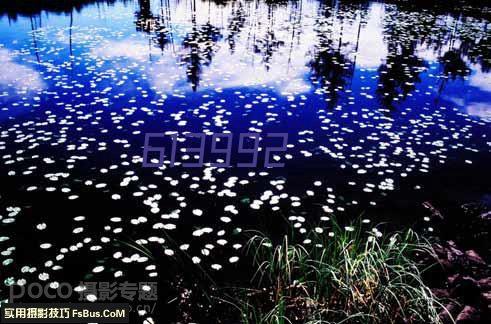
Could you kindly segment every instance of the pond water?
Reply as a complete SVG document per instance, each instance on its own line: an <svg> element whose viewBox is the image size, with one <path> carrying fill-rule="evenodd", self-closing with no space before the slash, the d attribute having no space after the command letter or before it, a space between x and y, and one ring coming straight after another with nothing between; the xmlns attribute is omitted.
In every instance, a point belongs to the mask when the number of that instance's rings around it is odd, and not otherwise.
<svg viewBox="0 0 491 324"><path fill-rule="evenodd" d="M142 0L138 1L75 1L73 6L10 6L0 9L0 160L0 218L1 284L87 280L174 281L168 271L178 259L187 258L214 276L231 276L240 271L244 231L255 229L281 232L283 218L293 225L300 238L312 230L327 232L333 217L346 224L364 212L363 221L373 227L382 220L406 225L423 222L423 230L434 231L430 222L404 208L438 196L481 198L490 193L491 131L491 33L486 10L447 11L381 2L304 0L279 2L259 1ZM186 133L230 133L237 139L240 133L259 133L262 139L258 165L250 168L212 167L208 163L221 155L211 153L208 139L203 168L187 168L178 163L174 167L142 168L145 133L174 133L182 137ZM264 147L279 145L267 140L269 133L288 133L287 151L275 154L274 161L284 163L284 167L264 168ZM173 298L164 283L158 296L166 303ZM177 161L192 161L194 156L178 148ZM396 201L403 201L403 209L386 211ZM235 140L232 161L244 159L237 151ZM197 144L179 141L183 147Z"/></svg>

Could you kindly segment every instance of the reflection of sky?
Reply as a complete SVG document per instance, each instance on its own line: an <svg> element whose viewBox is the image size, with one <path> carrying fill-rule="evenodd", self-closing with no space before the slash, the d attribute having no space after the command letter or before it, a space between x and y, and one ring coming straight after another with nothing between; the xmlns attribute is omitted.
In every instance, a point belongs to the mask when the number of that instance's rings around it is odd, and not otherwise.
<svg viewBox="0 0 491 324"><path fill-rule="evenodd" d="M253 5L246 2L241 3L246 16L243 28L235 37L235 47L233 51L229 48L228 37L231 20L237 12L238 5L217 5L212 2L197 1L195 23L198 27L208 23L218 28L222 35L214 47L210 64L202 64L199 76L198 91L229 89L244 87L265 88L286 95L312 92L316 86L310 82L311 70L309 66L319 35L316 31L321 3L314 1L303 1L301 9L293 4L275 6L273 11L264 1ZM185 58L189 55L189 49L182 47L182 41L193 27L189 1L170 2L171 17L166 22L172 32L173 43L161 50L153 42L149 34L136 31L134 21L138 5L117 3L113 6L89 6L80 12L74 12L71 39L74 49L76 60L91 60L111 65L122 73L126 69L134 70L136 75L144 71L145 79L154 90L165 93L188 93L193 90L187 79ZM384 24L385 6L381 3L372 3L368 8L364 22L358 12L343 21L333 19L332 38L341 44L340 51L356 64L355 76L360 69L377 69L387 56L387 45L384 39ZM39 88L44 84L41 75L28 65L12 59L13 49L31 53L29 64L35 60L33 48L26 45L32 41L31 22L28 18L20 18L13 25L4 18L0 20L0 27L12 29L12 33L1 38L2 44L10 50L2 49L1 57L6 62L4 68L7 72L0 78L0 82L19 88ZM34 18L34 25L39 28L35 34L43 69L52 67L50 60L62 63L68 60L69 29L70 15L49 15L43 12L41 27ZM441 95L459 106L469 105L468 113L482 116L489 100L490 84L489 76L473 65L472 72L467 81L457 80L447 82ZM423 44L417 45L416 54L422 59L437 64L439 55L450 48L445 42L438 51ZM274 37L281 45L271 47L271 55L267 64L263 52L254 50L254 42L267 40L269 33L274 33ZM439 18L440 23L449 26L454 22L452 17ZM152 12L156 18L159 11L159 2L153 2ZM367 86L376 90L376 79ZM459 46L459 41L454 41L453 47ZM420 76L427 78L426 71Z"/></svg>
<svg viewBox="0 0 491 324"><path fill-rule="evenodd" d="M470 115L482 118L491 121L491 104L483 102L472 102L466 106L466 112Z"/></svg>
<svg viewBox="0 0 491 324"><path fill-rule="evenodd" d="M362 29L360 33L359 45L357 59L357 66L361 68L377 68L385 58L387 54L387 49L383 40L383 29L382 18L384 14L384 6L380 3L375 3L370 6L369 14L366 25Z"/></svg>
<svg viewBox="0 0 491 324"><path fill-rule="evenodd" d="M491 81L489 73L484 73L477 65L470 65L472 73L468 78L467 85L464 86L463 80L458 80L448 85L442 97L450 101L462 109L464 109L467 114L487 120L491 121L491 104L489 99L491 95Z"/></svg>
<svg viewBox="0 0 491 324"><path fill-rule="evenodd" d="M491 78L489 73L483 73L477 66L473 66L473 74L470 76L469 83L470 86L478 88L482 91L490 92L491 94Z"/></svg>
<svg viewBox="0 0 491 324"><path fill-rule="evenodd" d="M209 81L201 83L201 88L234 88L242 86L256 87L264 84L273 85L279 91L285 93L300 93L310 91L311 86L305 78L309 71L308 63L310 59L306 54L311 50L317 36L314 31L315 13L318 9L319 2L305 2L302 9L305 14L302 18L303 27L300 34L293 38L291 28L286 28L290 23L291 7L283 6L275 8L275 19L269 30L274 30L276 38L284 41L283 48L273 56L268 69L261 63L262 55L251 52L251 35L247 31L237 36L235 52L231 53L226 43L221 41L210 66L204 68L202 78ZM358 52L353 44L347 54L356 55L356 65L361 68L377 68L388 53L383 40L383 28L381 18L384 12L383 4L375 3L370 6L367 21L362 26L358 43ZM157 55L159 50L149 47L145 40L121 40L108 40L92 50L92 54L107 59L123 57L142 61L146 61L150 54ZM150 69L150 77L152 84L162 91L176 90L177 81L173 74L179 72L175 65L179 54L168 52ZM197 3L196 21L198 25L211 21L212 25L223 26L225 19L221 16L230 14L229 8L211 4L211 13L221 13L208 15L208 3ZM191 29L189 18L190 14L184 3L180 3L173 13L172 19L182 27L176 37L182 39L185 33ZM268 11L265 4L261 3L252 22L245 29L254 27L255 33L252 37L264 37L267 27L257 23L267 21ZM358 28L350 28L343 33L343 42L356 44L358 36ZM356 27L361 20L357 16Z"/></svg>
<svg viewBox="0 0 491 324"><path fill-rule="evenodd" d="M115 58L122 57L126 57L131 59L140 60L146 60L151 53L157 54L159 52L158 49L153 48L149 48L148 44L144 44L143 42L139 42L134 40L109 40L111 41L104 42L98 47L92 49L92 54L107 60L111 60Z"/></svg>
<svg viewBox="0 0 491 324"><path fill-rule="evenodd" d="M482 118L491 121L491 103L488 101L491 96L491 79L489 73L484 73L475 65L473 71L469 79L469 84L470 88L468 96L468 101L464 105L467 113L470 115Z"/></svg>
<svg viewBox="0 0 491 324"><path fill-rule="evenodd" d="M24 91L37 90L43 87L43 81L39 73L35 70L31 68L15 62L13 58L15 57L13 53L6 49L0 47L0 61L2 65L1 67L2 73L0 73L0 85L7 87L12 87L18 91Z"/></svg>
<svg viewBox="0 0 491 324"><path fill-rule="evenodd" d="M234 53L230 51L228 44L221 42L214 54L211 64L203 68L200 89L219 88L254 87L266 84L272 85L281 92L305 92L309 90L310 86L304 77L309 71L305 54L309 50L315 39L312 27L314 22L312 18L308 19L310 26L302 30L301 42L298 38L291 40L291 31L285 28L289 21L289 7L278 7L275 13L275 24L270 26L278 39L289 39L289 43L282 46L295 45L290 52L282 50L273 56L268 70L261 62L262 58L260 54L252 53L251 48L250 35L243 33L238 36ZM144 63L148 58L150 54L156 55L158 59L149 69L150 82L158 89L165 92L178 91L189 91L189 85L179 81L179 75L184 75L186 71L176 65L180 58L186 55L186 49L180 49L175 53L168 51L162 57L157 56L159 50L154 47L150 49L144 39L137 41L133 40L108 40L103 45L92 50L92 54L106 59L126 57ZM177 7L172 17L174 21L182 23L176 30L176 38L181 40L192 27L189 21L190 12L181 2ZM214 14L208 16L208 3L197 2L196 25L202 25L210 21L212 25L217 26L223 25L224 18L220 15ZM251 22L255 27L256 37L264 36L265 26L256 26L258 21L265 21L268 11L263 2L258 9L255 21ZM229 8L211 4L211 12L219 12L225 15L230 13ZM305 3L305 9L312 13L317 8L318 4L314 2Z"/></svg>

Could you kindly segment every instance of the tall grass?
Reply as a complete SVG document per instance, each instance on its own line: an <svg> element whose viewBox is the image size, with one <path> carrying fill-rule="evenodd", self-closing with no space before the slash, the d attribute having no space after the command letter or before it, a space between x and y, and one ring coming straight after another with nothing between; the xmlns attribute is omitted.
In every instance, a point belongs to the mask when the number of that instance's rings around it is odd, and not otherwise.
<svg viewBox="0 0 491 324"><path fill-rule="evenodd" d="M360 226L345 229L335 225L330 233L311 233L308 244L292 242L292 235L285 235L278 243L260 234L255 235L248 241L247 250L252 257L257 270L252 281L253 288L241 288L235 296L234 304L240 309L243 323L268 324L308 323L440 323L437 310L440 306L421 278L421 268L415 260L417 254L432 253L431 246L423 241L412 231L379 237L374 232L364 233L359 230Z"/></svg>

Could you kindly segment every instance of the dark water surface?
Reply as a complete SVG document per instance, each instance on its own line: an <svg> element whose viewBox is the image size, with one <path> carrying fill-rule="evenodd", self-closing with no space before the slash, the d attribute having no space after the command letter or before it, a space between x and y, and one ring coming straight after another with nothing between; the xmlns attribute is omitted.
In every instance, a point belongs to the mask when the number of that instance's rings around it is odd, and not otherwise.
<svg viewBox="0 0 491 324"><path fill-rule="evenodd" d="M176 263L194 262L214 276L229 278L240 272L244 230L253 229L281 230L281 219L288 219L301 237L312 230L328 233L332 216L347 222L365 211L365 223L373 226L382 220L406 225L426 221L406 207L437 197L452 199L479 199L490 193L491 133L491 33L486 10L452 10L420 9L382 2L301 0L276 3L265 1L139 1L79 2L66 8L6 7L1 10L0 23L0 207L1 297L6 297L6 286L16 283L97 280L159 281L162 303L172 304L173 294L166 283L178 280L170 274ZM141 168L145 132L178 132L233 133L289 133L288 150L275 158L286 167L263 169L264 152L260 152L258 168L173 167ZM433 232L432 223L427 221L424 230ZM186 152L178 152L178 159L186 158ZM219 155L208 154L206 163Z"/></svg>

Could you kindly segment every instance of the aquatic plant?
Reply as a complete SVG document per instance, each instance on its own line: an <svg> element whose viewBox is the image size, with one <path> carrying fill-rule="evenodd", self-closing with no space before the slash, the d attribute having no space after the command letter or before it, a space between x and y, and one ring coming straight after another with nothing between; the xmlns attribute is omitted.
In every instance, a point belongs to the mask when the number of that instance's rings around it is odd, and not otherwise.
<svg viewBox="0 0 491 324"><path fill-rule="evenodd" d="M295 238L286 234L278 243L261 234L256 234L249 240L247 249L257 267L256 273L252 281L256 287L239 289L233 302L240 310L244 323L431 323L439 323L438 310L441 306L432 293L422 280L420 266L416 260L423 254L433 254L432 248L413 231L384 236L376 230L365 233L355 227L342 228L336 224L330 233L313 233L304 243L295 243Z"/></svg>

